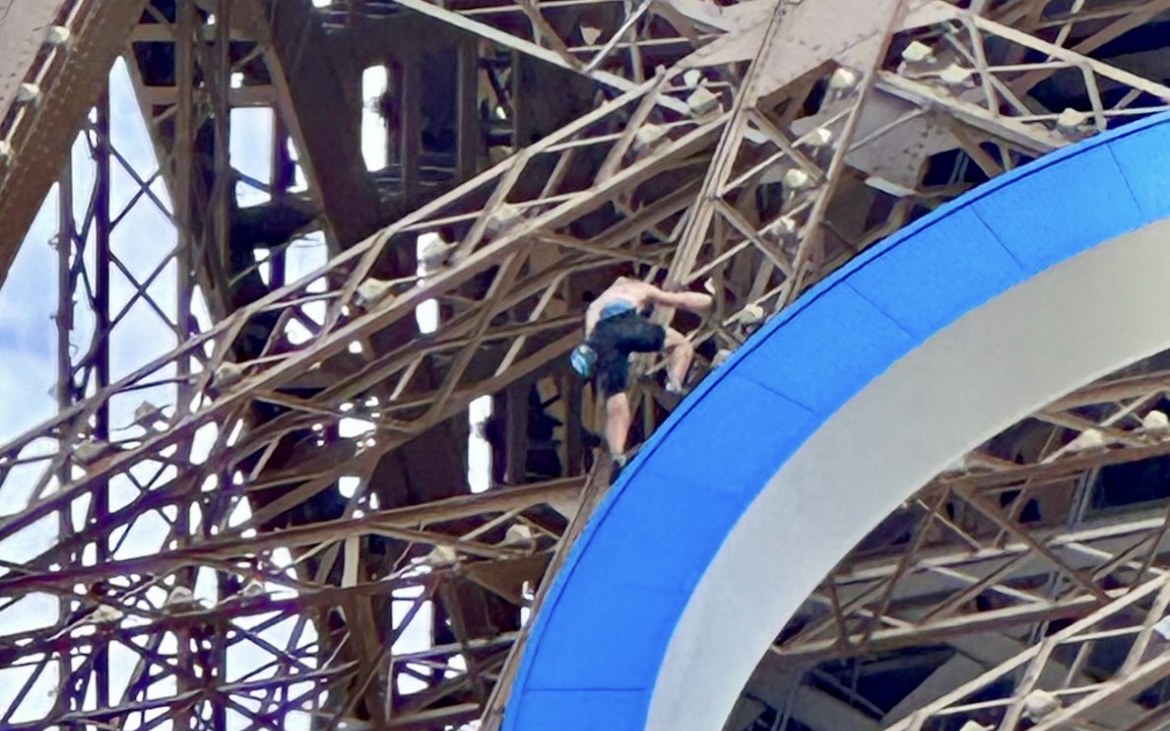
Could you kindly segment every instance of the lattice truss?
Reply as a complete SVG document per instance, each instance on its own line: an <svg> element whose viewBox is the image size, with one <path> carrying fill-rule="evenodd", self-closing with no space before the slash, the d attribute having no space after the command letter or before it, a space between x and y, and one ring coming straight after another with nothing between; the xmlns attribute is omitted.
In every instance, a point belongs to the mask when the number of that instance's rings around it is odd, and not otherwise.
<svg viewBox="0 0 1170 731"><path fill-rule="evenodd" d="M586 479L595 404L565 372L563 357L579 337L583 296L619 272L714 292L720 308L694 329L700 379L768 317L861 250L972 186L1065 144L1166 107L1170 94L1153 60L1117 52L1117 41L1159 26L1170 2L865 0L438 2L353 0L316 9L308 0L103 2L62 2L18 89L0 88L0 231L26 231L86 113L73 165L59 183L60 414L0 448L0 617L37 612L39 625L0 632L8 695L0 723L10 728L341 728L452 728L478 718L497 725L531 608L606 482ZM949 636L1081 618L970 688L944 687L910 724L958 718L971 695L1016 673L1011 699L980 712L1017 720L1057 659L1074 686L1083 660L1065 657L1129 622L1138 643L1114 679L1048 691L1078 717L1160 672L1147 657L1163 607L1163 514L1107 526L1035 526L1023 508L1046 494L1068 511L1100 466L1163 455L1164 418L1151 414L1163 377L1144 375L1086 388L1019 427L1040 441L1012 452L1006 436L976 452L891 518L911 539L876 538L829 578L772 653L786 668L777 680L766 658L740 709L741 728L789 708L777 688L811 689L790 668L826 666ZM150 173L111 138L109 96L96 97L110 63L122 52L159 167ZM268 108L274 116L272 171L265 181L232 169L232 109ZM487 394L500 410L491 490L469 495L464 458L469 404ZM386 66L389 88L375 103L388 139L385 166L369 171L360 154L360 69ZM124 206L149 209L178 233L119 251ZM643 364L636 438L650 433L666 412L654 362ZM155 357L139 341L117 339L130 313L146 312L167 330ZM295 267L298 240L319 230L334 256L319 267ZM267 202L242 209L234 193L243 185L258 189ZM416 314L424 304L438 310L436 326L422 332ZM400 638L424 634L422 651L401 651ZM533 431L542 416L559 424L549 435ZM16 243L0 239L7 265ZM448 95L448 113L429 102Z"/></svg>
<svg viewBox="0 0 1170 731"><path fill-rule="evenodd" d="M935 728L1016 727L1155 728L1165 712L1161 675L1143 663L1163 660L1166 600L1156 598L1166 571L1167 527L1165 467L1170 450L1166 390L1170 382L1163 354L1062 398L964 457L893 514L833 572L779 637L747 689L733 720L735 728L824 723L824 707L842 708L853 702L845 723L860 728ZM875 701L871 683L883 676L894 690Z"/></svg>

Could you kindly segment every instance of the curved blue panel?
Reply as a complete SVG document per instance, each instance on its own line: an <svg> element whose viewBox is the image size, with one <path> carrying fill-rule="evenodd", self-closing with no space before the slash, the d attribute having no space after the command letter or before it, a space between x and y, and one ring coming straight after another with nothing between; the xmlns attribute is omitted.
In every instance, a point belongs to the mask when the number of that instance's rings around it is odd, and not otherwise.
<svg viewBox="0 0 1170 731"><path fill-rule="evenodd" d="M640 731L668 642L693 590L737 520L780 467L833 413L890 366L940 330L1002 292L1099 243L1170 215L1170 117L1159 116L1073 146L997 179L899 232L852 262L769 323L687 399L641 451L599 509L555 581L535 625L513 687L504 725L506 731Z"/></svg>

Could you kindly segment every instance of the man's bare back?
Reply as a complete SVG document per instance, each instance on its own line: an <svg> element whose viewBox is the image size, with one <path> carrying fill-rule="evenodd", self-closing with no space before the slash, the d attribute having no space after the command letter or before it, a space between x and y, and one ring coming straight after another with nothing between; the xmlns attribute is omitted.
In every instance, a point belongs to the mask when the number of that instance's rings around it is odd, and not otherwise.
<svg viewBox="0 0 1170 731"><path fill-rule="evenodd" d="M592 332L594 326L607 306L618 303L626 303L641 312L653 299L658 289L640 280L624 277L618 277L611 286L601 293L589 306L586 312L586 328L587 334Z"/></svg>
<svg viewBox="0 0 1170 731"><path fill-rule="evenodd" d="M591 305L600 308L609 302L617 300L626 301L640 309L648 302L657 288L640 280L627 277L618 277Z"/></svg>

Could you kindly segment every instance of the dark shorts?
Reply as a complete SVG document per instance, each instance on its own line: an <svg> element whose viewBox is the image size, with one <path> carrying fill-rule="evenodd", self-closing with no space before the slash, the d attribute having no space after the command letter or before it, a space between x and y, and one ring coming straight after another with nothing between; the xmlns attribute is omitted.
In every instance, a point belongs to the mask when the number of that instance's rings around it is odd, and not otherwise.
<svg viewBox="0 0 1170 731"><path fill-rule="evenodd" d="M604 395L608 397L626 391L629 377L629 354L639 352L657 352L663 349L665 341L665 329L632 310L618 315L602 319L596 324L591 342L598 355L597 377Z"/></svg>

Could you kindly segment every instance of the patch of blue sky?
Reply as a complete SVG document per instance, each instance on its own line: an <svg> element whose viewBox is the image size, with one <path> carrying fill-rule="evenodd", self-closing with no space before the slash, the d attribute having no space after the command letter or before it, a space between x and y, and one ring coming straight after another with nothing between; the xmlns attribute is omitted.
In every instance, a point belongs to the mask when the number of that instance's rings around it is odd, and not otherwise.
<svg viewBox="0 0 1170 731"><path fill-rule="evenodd" d="M52 416L57 409L56 384L57 363L54 318L57 308L57 253L51 245L57 234L56 195L55 189L33 223L0 291L0 351L5 355L0 360L0 440L6 442Z"/></svg>

